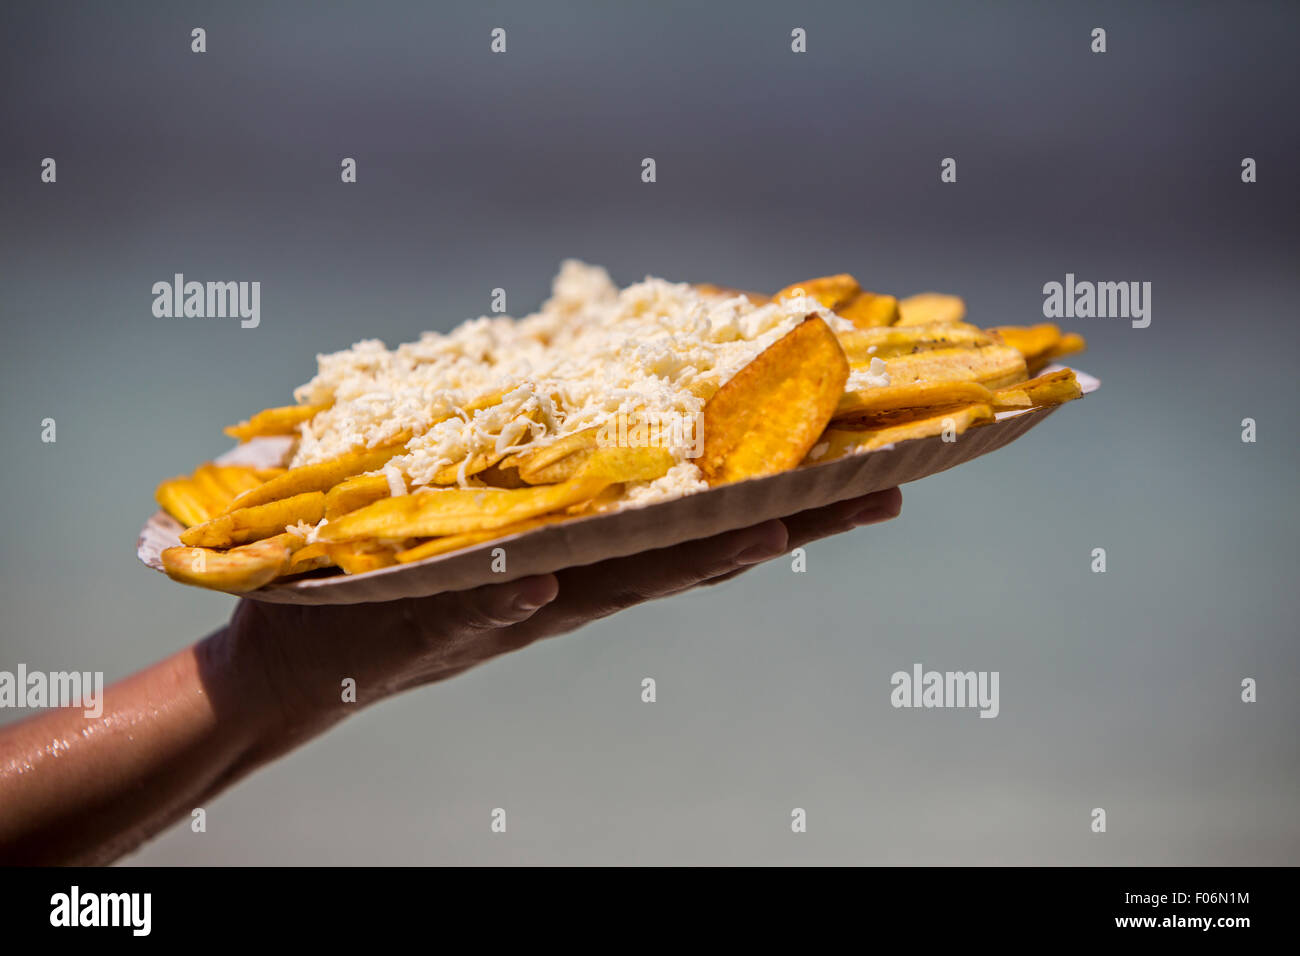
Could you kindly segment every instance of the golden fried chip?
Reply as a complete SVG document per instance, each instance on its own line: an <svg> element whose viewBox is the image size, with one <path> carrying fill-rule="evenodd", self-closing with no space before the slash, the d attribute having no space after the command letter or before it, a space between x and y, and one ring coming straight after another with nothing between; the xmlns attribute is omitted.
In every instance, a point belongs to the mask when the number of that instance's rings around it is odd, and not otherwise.
<svg viewBox="0 0 1300 956"><path fill-rule="evenodd" d="M863 329L892 326L899 320L899 302L894 296L874 293L864 290L833 311Z"/></svg>
<svg viewBox="0 0 1300 956"><path fill-rule="evenodd" d="M993 402L993 393L981 383L970 381L940 381L893 385L846 391L841 397L833 417L837 420L846 418L902 409L920 409L966 404L989 403Z"/></svg>
<svg viewBox="0 0 1300 956"><path fill-rule="evenodd" d="M552 523L563 520L564 516L556 515L546 515L497 528L463 533L434 538L397 553L396 560L400 563L407 563L450 552Z"/></svg>
<svg viewBox="0 0 1300 956"><path fill-rule="evenodd" d="M345 480L334 486L326 494L324 518L333 520L390 495L390 486L386 475L379 475L359 475Z"/></svg>
<svg viewBox="0 0 1300 956"><path fill-rule="evenodd" d="M885 360L886 372L889 376L891 385L903 385L919 382L952 381L975 381L990 388L994 388L1024 380L1028 376L1023 354L1008 345L989 345L969 348L937 349L896 356Z"/></svg>
<svg viewBox="0 0 1300 956"><path fill-rule="evenodd" d="M423 491L399 497L383 499L324 525L319 532L319 538L333 543L367 538L390 538L431 537L497 528L560 509L593 496L610 483L606 478L574 478L561 484L514 489L478 488Z"/></svg>
<svg viewBox="0 0 1300 956"><path fill-rule="evenodd" d="M255 414L247 420L223 429L226 434L245 443L255 437L275 435L293 435L302 423L307 421L329 406L323 405L294 405L268 408Z"/></svg>
<svg viewBox="0 0 1300 956"><path fill-rule="evenodd" d="M1059 327L1050 323L1041 323L1033 326L1003 326L991 328L987 330L1005 344L1017 349L1025 357L1027 365L1043 359L1063 338Z"/></svg>
<svg viewBox="0 0 1300 956"><path fill-rule="evenodd" d="M1086 341L1079 333L1065 333L1060 340L1046 352L1036 358L1029 366L1030 373L1035 374L1044 366L1064 356L1081 352L1086 348Z"/></svg>
<svg viewBox="0 0 1300 956"><path fill-rule="evenodd" d="M165 571L174 580L207 588L237 593L255 590L278 577L289 565L292 554L303 544L303 539L296 534L283 533L243 546L221 551L200 547L173 547L162 550L160 557Z"/></svg>
<svg viewBox="0 0 1300 956"><path fill-rule="evenodd" d="M964 301L958 296L929 292L906 297L899 302L900 317L897 324L905 326L956 323L964 318L966 311Z"/></svg>
<svg viewBox="0 0 1300 956"><path fill-rule="evenodd" d="M1020 383L998 389L994 392L992 401L995 408L999 410L1030 406L1037 406L1058 404L1082 397L1082 390L1072 369L1060 369Z"/></svg>
<svg viewBox="0 0 1300 956"><path fill-rule="evenodd" d="M825 321L811 315L745 366L707 402L703 412L703 454L697 463L711 485L779 472L795 466L805 456L827 424L843 391L850 370L841 347Z"/></svg>
<svg viewBox="0 0 1300 956"><path fill-rule="evenodd" d="M155 492L155 498L159 505L169 514L188 528L209 520L212 516L190 478L183 475L165 480L159 484Z"/></svg>
<svg viewBox="0 0 1300 956"><path fill-rule="evenodd" d="M774 294L773 300L778 301L797 299L801 294L832 310L847 303L862 290L854 277L848 274L838 274L808 280L790 285Z"/></svg>
<svg viewBox="0 0 1300 956"><path fill-rule="evenodd" d="M997 343L993 336L975 326L962 323L883 327L836 333L851 365L866 365L875 357L883 359L898 355L941 348L970 348Z"/></svg>
<svg viewBox="0 0 1300 956"><path fill-rule="evenodd" d="M669 449L658 447L626 447L611 445L595 449L578 470L575 476L576 480L599 479L607 484L654 480L664 475L676 462Z"/></svg>
<svg viewBox="0 0 1300 956"><path fill-rule="evenodd" d="M357 543L333 543L326 545L326 552L330 561L340 567L348 575L360 574L396 564L396 549L368 542Z"/></svg>
<svg viewBox="0 0 1300 956"><path fill-rule="evenodd" d="M934 415L899 424L865 428L843 428L836 426L828 428L807 457L806 463L813 464L832 460L845 454L872 451L897 442L949 433L957 436L974 424L992 420L995 414L989 404L975 404L948 409Z"/></svg>
<svg viewBox="0 0 1300 956"><path fill-rule="evenodd" d="M517 468L506 467L498 463L479 473L477 477L487 485L500 488L516 488L525 487L528 483L522 479Z"/></svg>
<svg viewBox="0 0 1300 956"><path fill-rule="evenodd" d="M223 486L231 501L236 496L262 483L268 479L260 474L261 470L251 466L237 465L213 465L213 473L219 483Z"/></svg>
<svg viewBox="0 0 1300 956"><path fill-rule="evenodd" d="M334 561L327 552L327 546L321 542L305 545L293 553L286 574L297 574L335 565Z"/></svg>
<svg viewBox="0 0 1300 956"><path fill-rule="evenodd" d="M324 492L347 479L363 473L381 469L388 460L402 453L409 436L400 441L377 448L357 450L326 461L291 469L238 496L226 511L249 507L307 492L317 491Z"/></svg>
<svg viewBox="0 0 1300 956"><path fill-rule="evenodd" d="M180 536L183 544L196 547L225 548L265 538L283 532L286 527L302 521L315 525L324 516L325 496L323 492L308 492L260 505L237 509L218 516L202 524L186 529Z"/></svg>
<svg viewBox="0 0 1300 956"><path fill-rule="evenodd" d="M535 450L530 450L513 455L500 462L505 467L514 467L523 481L533 485L557 483L573 477L598 446L600 426L594 426L561 437Z"/></svg>

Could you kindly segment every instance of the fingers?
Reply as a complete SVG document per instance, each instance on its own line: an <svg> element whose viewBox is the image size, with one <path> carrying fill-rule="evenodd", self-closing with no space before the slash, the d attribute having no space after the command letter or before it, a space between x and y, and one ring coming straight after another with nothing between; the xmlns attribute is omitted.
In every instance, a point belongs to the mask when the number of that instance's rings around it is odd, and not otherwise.
<svg viewBox="0 0 1300 956"><path fill-rule="evenodd" d="M817 539L844 532L856 527L888 520L897 516L901 508L902 497L899 488L892 488L856 498L849 499L819 508L795 514L783 519L789 531L789 548L801 547Z"/></svg>
<svg viewBox="0 0 1300 956"><path fill-rule="evenodd" d="M560 597L523 624L509 629L516 639L525 642L563 632L637 604L676 593L778 556L786 550L788 538L784 524L776 519L755 526L632 556L559 572Z"/></svg>
<svg viewBox="0 0 1300 956"><path fill-rule="evenodd" d="M527 577L513 581L404 602L403 617L426 638L443 642L457 635L475 636L481 632L509 627L528 619L540 609L554 601L560 590L555 575L546 574Z"/></svg>

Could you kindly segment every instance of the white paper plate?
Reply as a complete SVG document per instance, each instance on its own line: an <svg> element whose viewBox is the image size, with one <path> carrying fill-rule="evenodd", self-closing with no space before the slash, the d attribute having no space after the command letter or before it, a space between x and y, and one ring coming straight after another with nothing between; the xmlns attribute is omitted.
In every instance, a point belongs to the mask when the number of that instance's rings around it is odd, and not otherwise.
<svg viewBox="0 0 1300 956"><path fill-rule="evenodd" d="M902 442L879 450L715 488L678 499L577 519L500 538L453 553L357 575L337 574L273 583L246 596L260 601L300 604L350 604L420 597L564 569L678 544L910 482L945 470L998 449L1020 437L1061 406L999 413L995 422L968 430L953 442L944 442L939 436ZM147 521L137 542L140 561L161 572L161 550L178 544L182 525L160 511ZM216 460L223 463L278 465L289 445L289 439L260 439L238 446ZM493 548L506 547L506 572L491 571ZM1075 370L1085 396L1098 389L1099 380Z"/></svg>

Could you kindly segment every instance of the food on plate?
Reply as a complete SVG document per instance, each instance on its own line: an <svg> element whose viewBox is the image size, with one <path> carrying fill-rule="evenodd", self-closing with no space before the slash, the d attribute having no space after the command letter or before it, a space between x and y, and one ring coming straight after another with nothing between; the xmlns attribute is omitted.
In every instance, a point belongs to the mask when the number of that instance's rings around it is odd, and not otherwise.
<svg viewBox="0 0 1300 956"><path fill-rule="evenodd" d="M317 375L293 393L297 404L266 409L225 430L238 441L285 449L279 468L209 464L158 485L157 502L181 524L180 545L162 552L163 569L178 581L240 593L288 576L371 572L571 520L653 503L927 436L953 438L1004 415L1071 400L1082 393L1071 369L1044 369L1053 360L1084 348L1083 338L1048 324L983 328L966 322L966 304L956 296L931 293L901 298L865 290L851 274L829 275L786 286L771 296L710 284L689 285L650 278L620 290L600 268L566 261L543 308L525 318L483 317L390 350L374 339L319 357Z"/></svg>

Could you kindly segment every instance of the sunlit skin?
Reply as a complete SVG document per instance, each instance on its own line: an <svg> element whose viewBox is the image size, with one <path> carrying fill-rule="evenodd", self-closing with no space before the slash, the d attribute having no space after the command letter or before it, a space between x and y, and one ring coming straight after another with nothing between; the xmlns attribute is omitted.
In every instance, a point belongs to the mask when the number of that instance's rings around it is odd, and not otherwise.
<svg viewBox="0 0 1300 956"><path fill-rule="evenodd" d="M105 689L103 715L90 720L78 709L53 709L0 729L0 863L103 864L113 861L213 799L240 778L320 734L363 707L409 689L450 678L491 659L650 600L725 581L750 568L817 539L897 516L902 501L896 488L678 546L462 592L382 604L305 607L240 601L228 625L189 647ZM342 678L356 680L356 703L342 701Z"/></svg>

